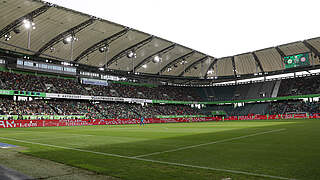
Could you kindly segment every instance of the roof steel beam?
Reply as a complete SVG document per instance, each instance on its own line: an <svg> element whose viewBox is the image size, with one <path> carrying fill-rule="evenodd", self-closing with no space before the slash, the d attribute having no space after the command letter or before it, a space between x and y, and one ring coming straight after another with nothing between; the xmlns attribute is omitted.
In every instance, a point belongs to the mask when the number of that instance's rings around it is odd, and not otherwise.
<svg viewBox="0 0 320 180"><path fill-rule="evenodd" d="M153 56L160 55L162 55L172 50L176 45L177 44L174 44L170 45L170 46L163 49L152 54L146 58L144 59L134 67L134 71L135 71L143 65L149 62Z"/></svg>
<svg viewBox="0 0 320 180"><path fill-rule="evenodd" d="M235 57L233 56L231 57L232 65L235 78L237 76L237 72L235 64Z"/></svg>
<svg viewBox="0 0 320 180"><path fill-rule="evenodd" d="M35 56L38 56L44 52L51 47L55 45L67 37L67 36L74 35L92 24L96 19L95 18L91 18L91 19L85 21L60 34L59 34L55 37L52 39L38 50L36 54L35 52Z"/></svg>
<svg viewBox="0 0 320 180"><path fill-rule="evenodd" d="M20 26L23 20L28 19L28 20L32 20L38 16L46 12L51 6L47 5L45 5L41 7L21 17L17 19L2 29L0 31L0 37L1 37L9 33Z"/></svg>
<svg viewBox="0 0 320 180"><path fill-rule="evenodd" d="M154 37L155 36L149 36L149 37L129 47L120 52L111 58L105 65L107 67L111 65L111 64L115 62L119 59L128 54L126 53L130 51L136 51L140 48L151 42Z"/></svg>
<svg viewBox="0 0 320 180"><path fill-rule="evenodd" d="M213 66L217 63L218 59L214 59L210 65L209 65L207 70L206 71L204 78L207 79L208 73L209 70L213 68Z"/></svg>
<svg viewBox="0 0 320 180"><path fill-rule="evenodd" d="M184 71L183 71L177 76L182 76L187 72L194 66L199 63L209 58L209 56L204 56L206 57L203 57L197 60L191 64L186 67Z"/></svg>
<svg viewBox="0 0 320 180"><path fill-rule="evenodd" d="M181 59L187 58L193 55L196 51L195 52L194 50L190 52L175 59L167 64L162 68L161 69L158 73L158 74L162 73L166 69L172 65L173 65L179 61Z"/></svg>
<svg viewBox="0 0 320 180"><path fill-rule="evenodd" d="M82 52L78 57L76 57L74 61L76 62L80 61L83 57L87 56L92 53L99 49L99 48L110 44L114 41L118 39L128 33L129 29L130 28L126 28L122 30L121 31L114 34L96 43Z"/></svg>
<svg viewBox="0 0 320 180"><path fill-rule="evenodd" d="M264 70L260 61L258 57L255 52L252 52L252 56L253 54L254 59L262 72L264 72Z"/></svg>
<svg viewBox="0 0 320 180"><path fill-rule="evenodd" d="M277 46L276 48L275 46L275 48L280 55L281 57L282 58L286 56L284 52Z"/></svg>
<svg viewBox="0 0 320 180"><path fill-rule="evenodd" d="M303 40L303 44L312 52L318 57L320 58L320 52L318 50L305 40L304 42Z"/></svg>

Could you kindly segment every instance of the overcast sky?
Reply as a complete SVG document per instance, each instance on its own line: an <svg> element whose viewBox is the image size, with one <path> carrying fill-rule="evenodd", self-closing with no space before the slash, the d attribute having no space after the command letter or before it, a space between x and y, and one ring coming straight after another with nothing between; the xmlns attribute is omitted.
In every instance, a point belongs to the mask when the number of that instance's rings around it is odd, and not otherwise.
<svg viewBox="0 0 320 180"><path fill-rule="evenodd" d="M218 0L159 0L155 1L151 0L46 0L49 2L121 24L172 41L218 58L253 51L278 45L320 36L320 25L319 21L320 11L320 4L319 0Z"/></svg>

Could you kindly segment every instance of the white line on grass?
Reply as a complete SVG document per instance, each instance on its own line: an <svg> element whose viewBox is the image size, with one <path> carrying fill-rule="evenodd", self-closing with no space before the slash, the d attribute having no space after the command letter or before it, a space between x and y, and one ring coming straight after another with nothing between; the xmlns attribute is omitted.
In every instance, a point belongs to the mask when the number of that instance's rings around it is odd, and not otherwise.
<svg viewBox="0 0 320 180"><path fill-rule="evenodd" d="M137 160L148 162L158 163L162 164L178 166L184 167L188 167L201 169L217 171L230 173L247 175L254 176L270 178L274 179L289 180L293 180L295 179L278 176L275 176L263 174L253 173L244 171L234 170L225 169L215 168L200 166L177 163L162 161L147 159L142 158L125 156L116 154L106 153L93 151L75 148L48 144L34 142L16 139L8 138L4 137L0 137L0 139L19 142L44 146L57 148L82 152L90 153L100 155L115 157Z"/></svg>
<svg viewBox="0 0 320 180"><path fill-rule="evenodd" d="M247 135L237 137L226 139L210 142L208 143L204 143L196 145L187 146L174 149L163 151L151 153L142 155L134 156L135 158L139 158L148 156L161 154L166 153L178 151L183 150L194 148L198 147L203 146L214 144L226 142L236 140L250 137L259 135L266 134L270 133L277 132L285 130L286 129L276 129L278 130L274 130L263 132Z"/></svg>

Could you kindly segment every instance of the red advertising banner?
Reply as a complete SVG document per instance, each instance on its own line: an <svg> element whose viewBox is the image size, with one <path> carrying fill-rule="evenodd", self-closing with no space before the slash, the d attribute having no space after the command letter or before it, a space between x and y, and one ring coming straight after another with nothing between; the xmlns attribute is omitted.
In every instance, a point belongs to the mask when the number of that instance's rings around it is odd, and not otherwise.
<svg viewBox="0 0 320 180"><path fill-rule="evenodd" d="M238 116L230 116L228 117L223 119L226 120L238 120Z"/></svg>
<svg viewBox="0 0 320 180"><path fill-rule="evenodd" d="M238 120L251 120L255 119L255 116L249 115L251 116L239 116Z"/></svg>
<svg viewBox="0 0 320 180"><path fill-rule="evenodd" d="M314 119L320 119L320 113L315 113L311 115L310 114L309 118Z"/></svg>
<svg viewBox="0 0 320 180"><path fill-rule="evenodd" d="M64 126L81 126L102 125L115 125L134 124L138 124L140 123L140 119L91 119L82 119L80 120L0 120L0 128L14 128L37 127L41 127ZM169 123L190 122L197 122L212 121L216 121L221 120L221 118L211 117L201 117L197 118L148 118L144 119L144 123L146 124L153 123Z"/></svg>
<svg viewBox="0 0 320 180"><path fill-rule="evenodd" d="M269 115L268 119L282 119L282 115Z"/></svg>
<svg viewBox="0 0 320 180"><path fill-rule="evenodd" d="M307 114L305 113L303 114L294 114L294 118L301 118L299 119L307 118Z"/></svg>
<svg viewBox="0 0 320 180"><path fill-rule="evenodd" d="M254 119L257 120L263 120L268 119L268 116L266 115L255 115Z"/></svg>
<svg viewBox="0 0 320 180"><path fill-rule="evenodd" d="M139 124L141 119L82 119L80 120L0 120L0 128L17 128L36 127L69 126L82 126L103 125L114 125L135 124ZM157 123L170 123L193 122L219 121L224 119L221 117L195 117L191 118L148 118L144 119L144 124ZM223 120L247 120L270 119L295 119L308 118L307 114L285 114L283 115L257 115L251 116L253 115L247 116L229 116ZM316 118L320 119L320 113L315 113L308 117L311 118Z"/></svg>

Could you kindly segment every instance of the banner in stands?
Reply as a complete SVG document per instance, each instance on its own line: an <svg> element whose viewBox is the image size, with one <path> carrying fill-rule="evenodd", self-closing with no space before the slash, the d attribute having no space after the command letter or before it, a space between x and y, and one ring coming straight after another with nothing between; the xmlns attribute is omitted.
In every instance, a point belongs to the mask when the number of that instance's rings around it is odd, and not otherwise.
<svg viewBox="0 0 320 180"><path fill-rule="evenodd" d="M90 96L82 95L64 94L50 93L46 93L46 97L51 98L55 98L72 99L76 99L89 100L104 101L108 101L125 102L143 103L152 103L152 100L145 99L127 98L116 97L98 96Z"/></svg>
<svg viewBox="0 0 320 180"><path fill-rule="evenodd" d="M69 94L62 94L50 93L46 93L46 97L49 98L56 98L71 99L78 99L87 100L91 100L92 98L92 96L79 95Z"/></svg>
<svg viewBox="0 0 320 180"><path fill-rule="evenodd" d="M0 91L0 95L13 95L13 91L11 90L2 90L2 88Z"/></svg>
<svg viewBox="0 0 320 180"><path fill-rule="evenodd" d="M0 95L9 95L14 96L12 95L23 96L39 97L46 97L46 93L36 92L30 91L26 91L10 90L6 90L0 89Z"/></svg>
<svg viewBox="0 0 320 180"><path fill-rule="evenodd" d="M92 79L86 78L81 78L82 85L83 84L88 84L95 85L104 86L108 86L108 82L105 80Z"/></svg>
<svg viewBox="0 0 320 180"><path fill-rule="evenodd" d="M156 103L171 104L198 104L198 102L186 101L178 101L164 100L152 100L152 103Z"/></svg>

